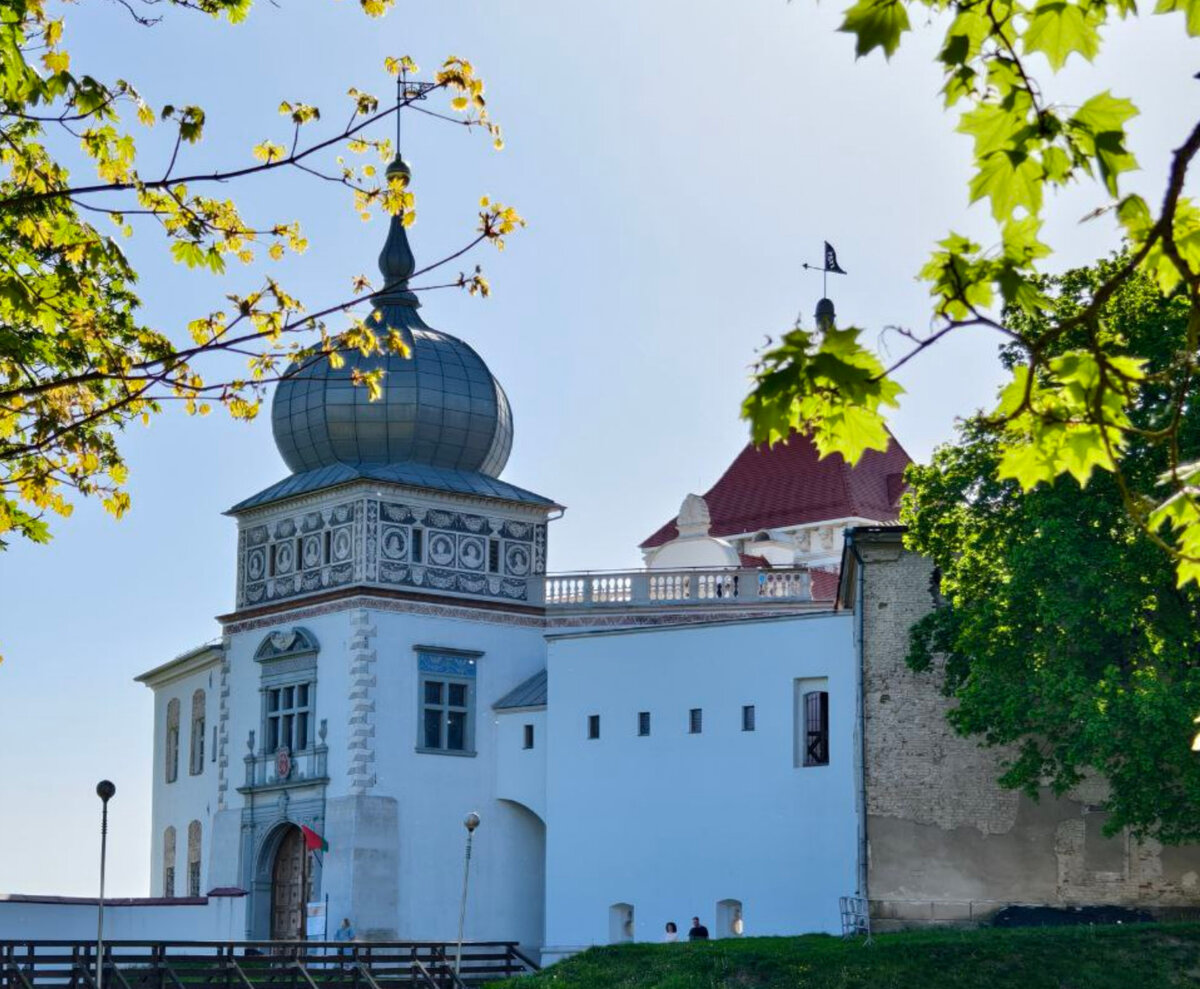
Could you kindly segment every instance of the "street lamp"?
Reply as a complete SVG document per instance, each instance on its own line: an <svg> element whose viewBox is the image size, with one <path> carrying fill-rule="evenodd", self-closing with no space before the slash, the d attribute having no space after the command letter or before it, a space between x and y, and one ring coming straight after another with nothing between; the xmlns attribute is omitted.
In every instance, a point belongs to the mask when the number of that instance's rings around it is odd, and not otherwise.
<svg viewBox="0 0 1200 989"><path fill-rule="evenodd" d="M96 989L103 989L103 926L107 820L107 808L109 800L115 795L116 787L110 780L101 780L96 787L96 792L102 803L100 873L100 882L98 906L98 922L96 968Z"/></svg>
<svg viewBox="0 0 1200 989"><path fill-rule="evenodd" d="M475 812L470 812L465 818L463 823L467 831L467 838L465 854L464 877L459 921L455 968L455 976L459 974L460 969L468 888L469 872L473 835L480 823L480 816Z"/></svg>

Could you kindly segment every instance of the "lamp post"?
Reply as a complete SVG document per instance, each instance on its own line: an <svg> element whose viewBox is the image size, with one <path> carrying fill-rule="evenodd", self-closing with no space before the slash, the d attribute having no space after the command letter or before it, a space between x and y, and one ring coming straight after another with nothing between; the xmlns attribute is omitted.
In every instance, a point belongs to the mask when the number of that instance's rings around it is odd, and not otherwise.
<svg viewBox="0 0 1200 989"><path fill-rule="evenodd" d="M109 800L115 795L116 787L110 780L101 780L96 787L96 792L102 803L100 873L96 968L96 989L103 989L103 927L107 821L107 808Z"/></svg>
<svg viewBox="0 0 1200 989"><path fill-rule="evenodd" d="M467 838L465 854L464 877L459 921L455 968L455 975L458 976L460 970L469 877L469 872L473 835L480 823L480 816L475 812L471 812L465 818L463 823L467 831Z"/></svg>

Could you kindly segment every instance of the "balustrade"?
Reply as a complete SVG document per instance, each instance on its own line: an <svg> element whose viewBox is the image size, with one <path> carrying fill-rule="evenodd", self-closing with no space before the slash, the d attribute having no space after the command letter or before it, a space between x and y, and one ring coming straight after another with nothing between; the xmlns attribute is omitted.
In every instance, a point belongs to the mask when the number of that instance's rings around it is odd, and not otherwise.
<svg viewBox="0 0 1200 989"><path fill-rule="evenodd" d="M791 603L811 601L811 576L806 568L779 569L645 570L617 572L565 574L546 576L544 584L544 602L547 610L585 608L611 608L621 606L732 606L762 603Z"/></svg>

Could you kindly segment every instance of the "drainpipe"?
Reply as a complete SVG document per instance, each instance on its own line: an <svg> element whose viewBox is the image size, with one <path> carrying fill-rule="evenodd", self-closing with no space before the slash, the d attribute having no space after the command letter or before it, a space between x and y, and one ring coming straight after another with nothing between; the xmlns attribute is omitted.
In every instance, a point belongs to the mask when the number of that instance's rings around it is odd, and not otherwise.
<svg viewBox="0 0 1200 989"><path fill-rule="evenodd" d="M857 585L855 597L857 616L855 638L856 666L856 741L855 748L856 804L858 831L857 897L868 900L868 852L865 753L864 642L865 616L865 564L855 537L856 529L847 529L846 541L856 561L856 577Z"/></svg>

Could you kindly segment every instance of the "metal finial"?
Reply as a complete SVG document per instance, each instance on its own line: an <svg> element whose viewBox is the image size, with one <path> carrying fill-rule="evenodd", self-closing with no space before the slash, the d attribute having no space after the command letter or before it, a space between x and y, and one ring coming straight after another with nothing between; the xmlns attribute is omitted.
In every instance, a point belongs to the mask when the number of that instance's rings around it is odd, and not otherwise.
<svg viewBox="0 0 1200 989"><path fill-rule="evenodd" d="M835 316L833 302L828 298L827 285L828 274L848 274L839 265L835 250L827 240L824 244L824 263L820 266L803 263L801 267L805 270L821 271L823 278L823 298L818 302L815 315L818 328L826 328L833 325Z"/></svg>

